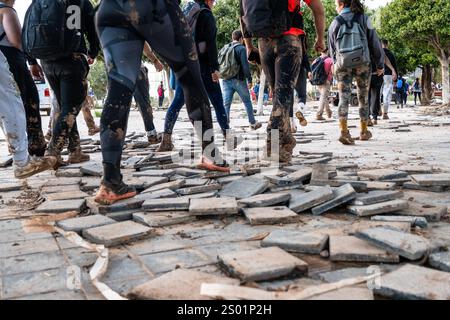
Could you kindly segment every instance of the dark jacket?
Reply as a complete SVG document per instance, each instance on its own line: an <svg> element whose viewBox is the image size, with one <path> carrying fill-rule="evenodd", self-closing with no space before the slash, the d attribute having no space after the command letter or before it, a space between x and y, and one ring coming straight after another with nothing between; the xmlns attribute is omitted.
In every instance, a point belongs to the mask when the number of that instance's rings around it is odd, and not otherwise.
<svg viewBox="0 0 450 320"><path fill-rule="evenodd" d="M237 62L239 63L240 67L238 75L236 77L237 79L242 81L246 79L247 79L249 83L252 83L252 77L248 60L247 56L247 52L245 46L240 44L235 47L234 50Z"/></svg>
<svg viewBox="0 0 450 320"><path fill-rule="evenodd" d="M218 51L216 42L217 34L217 27L216 20L211 10L203 10L198 17L195 33L195 41L197 44L202 42L206 42L206 48L205 53L199 53L199 59L200 63L203 68L209 66L211 73L215 71L219 70L218 55ZM203 7L209 9L209 7L202 1L196 1Z"/></svg>
<svg viewBox="0 0 450 320"><path fill-rule="evenodd" d="M368 16L364 15L360 15L358 19L358 23L365 28L366 28L367 32L368 45L373 65L374 63L377 69L384 69L384 53L378 35L371 22ZM330 26L329 30L329 34L328 41L329 45L330 55L336 63L336 41L339 30L341 25L336 18ZM340 15L347 21L353 20L354 14L351 12L347 13L341 13Z"/></svg>
<svg viewBox="0 0 450 320"><path fill-rule="evenodd" d="M396 59L392 52L388 49L386 48L382 49L384 50L385 55L389 60L394 68L396 73L398 74ZM386 65L385 66L385 75L392 75L392 72L390 68Z"/></svg>

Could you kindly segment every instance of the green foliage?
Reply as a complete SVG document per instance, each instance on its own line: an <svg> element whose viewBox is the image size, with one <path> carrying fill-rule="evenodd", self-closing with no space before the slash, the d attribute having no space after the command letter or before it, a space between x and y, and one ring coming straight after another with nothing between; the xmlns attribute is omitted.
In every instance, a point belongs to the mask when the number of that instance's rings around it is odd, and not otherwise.
<svg viewBox="0 0 450 320"><path fill-rule="evenodd" d="M88 80L89 80L92 88L97 98L102 100L105 96L106 95L107 81L107 76L104 63L102 61L97 61L93 66L92 64L91 68L90 72L88 76Z"/></svg>
<svg viewBox="0 0 450 320"><path fill-rule="evenodd" d="M240 28L239 15L239 0L218 0L214 8L213 12L216 18L218 30L217 41L217 45L219 49L231 41L231 36L233 31Z"/></svg>

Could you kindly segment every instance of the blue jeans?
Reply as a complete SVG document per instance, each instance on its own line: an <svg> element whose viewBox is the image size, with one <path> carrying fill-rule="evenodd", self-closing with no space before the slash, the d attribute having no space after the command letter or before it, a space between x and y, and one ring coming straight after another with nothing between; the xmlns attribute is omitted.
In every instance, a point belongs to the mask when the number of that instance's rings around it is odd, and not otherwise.
<svg viewBox="0 0 450 320"><path fill-rule="evenodd" d="M256 122L254 115L253 108L249 91L247 86L247 82L245 80L232 79L228 80L223 80L222 85L222 92L224 101L225 111L226 109L228 119L230 119L230 110L233 98L235 92L237 92L244 104L246 109L250 124L255 124Z"/></svg>
<svg viewBox="0 0 450 320"><path fill-rule="evenodd" d="M227 114L224 108L224 106L221 89L219 84L212 81L211 74L206 74L202 72L202 76L203 82L205 86L208 97L215 110L217 119L223 133L230 129ZM177 81L175 94L174 98L167 112L165 122L164 133L169 134L173 134L173 129L177 120L180 111L185 103L183 90Z"/></svg>

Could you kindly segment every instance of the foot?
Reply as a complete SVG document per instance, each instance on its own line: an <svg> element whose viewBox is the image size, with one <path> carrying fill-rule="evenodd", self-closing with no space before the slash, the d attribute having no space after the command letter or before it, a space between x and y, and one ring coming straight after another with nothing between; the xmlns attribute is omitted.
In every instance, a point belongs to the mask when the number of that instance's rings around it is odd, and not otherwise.
<svg viewBox="0 0 450 320"><path fill-rule="evenodd" d="M374 118L373 125L378 125L378 121L379 120L375 119Z"/></svg>
<svg viewBox="0 0 450 320"><path fill-rule="evenodd" d="M157 134L156 130L154 130L150 132L147 132L147 136L149 144L152 145L161 143L162 139L162 135L161 134Z"/></svg>
<svg viewBox="0 0 450 320"><path fill-rule="evenodd" d="M374 125L373 121L370 119L368 121L368 125L369 127L373 127Z"/></svg>
<svg viewBox="0 0 450 320"><path fill-rule="evenodd" d="M172 151L174 148L174 146L172 142L171 135L169 134L163 133L161 143L156 152L165 152Z"/></svg>
<svg viewBox="0 0 450 320"><path fill-rule="evenodd" d="M96 196L94 200L98 203L102 205L111 205L118 201L126 199L132 198L138 194L135 189L123 183L122 184L113 188L109 188L103 185L101 185L100 189Z"/></svg>
<svg viewBox="0 0 450 320"><path fill-rule="evenodd" d="M225 161L221 161L215 162L211 160L204 156L202 156L200 163L197 167L202 170L213 171L223 172L228 173L230 172L230 169L228 165Z"/></svg>
<svg viewBox="0 0 450 320"><path fill-rule="evenodd" d="M44 137L46 141L50 141L52 137L52 133L51 130L48 130L48 131L45 136L46 137Z"/></svg>
<svg viewBox="0 0 450 320"><path fill-rule="evenodd" d="M296 133L297 131L298 130L294 120L294 118L290 118L291 131L292 133Z"/></svg>
<svg viewBox="0 0 450 320"><path fill-rule="evenodd" d="M323 114L317 114L316 119L316 120L320 121L324 121L326 119L321 115Z"/></svg>
<svg viewBox="0 0 450 320"><path fill-rule="evenodd" d="M57 162L57 157L45 156L47 157L35 158L31 158L25 166L15 166L14 174L17 179L23 179L27 178L44 171L49 170L53 168Z"/></svg>
<svg viewBox="0 0 450 320"><path fill-rule="evenodd" d="M389 120L390 119L387 113L384 113L383 116L383 118L381 119L385 120Z"/></svg>
<svg viewBox="0 0 450 320"><path fill-rule="evenodd" d="M90 160L90 156L89 155L82 152L81 149L77 149L77 150L69 154L68 163L70 164L74 164L86 162Z"/></svg>
<svg viewBox="0 0 450 320"><path fill-rule="evenodd" d="M88 134L89 136L93 136L101 131L100 127L96 126L93 128L88 130Z"/></svg>
<svg viewBox="0 0 450 320"><path fill-rule="evenodd" d="M330 120L332 117L332 110L330 109L325 112L327 112L327 116Z"/></svg>
<svg viewBox="0 0 450 320"><path fill-rule="evenodd" d="M250 127L252 130L257 130L261 128L262 127L262 123L258 122L254 123L256 124L251 124Z"/></svg>
<svg viewBox="0 0 450 320"><path fill-rule="evenodd" d="M351 136L349 131L348 130L346 131L342 131L341 133L341 137L339 139L340 142L345 145L354 145L355 143L354 139Z"/></svg>
<svg viewBox="0 0 450 320"><path fill-rule="evenodd" d="M308 123L303 114L301 111L297 111L296 114L295 114L300 123L301 126L307 126Z"/></svg>
<svg viewBox="0 0 450 320"><path fill-rule="evenodd" d="M371 139L372 137L372 133L368 130L365 131L360 133L360 140L363 141L367 141Z"/></svg>

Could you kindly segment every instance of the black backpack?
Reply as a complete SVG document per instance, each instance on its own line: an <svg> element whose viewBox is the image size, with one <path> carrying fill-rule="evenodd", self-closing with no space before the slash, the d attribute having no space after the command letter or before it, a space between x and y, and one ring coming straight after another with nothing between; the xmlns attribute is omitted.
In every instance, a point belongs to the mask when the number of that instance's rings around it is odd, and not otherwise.
<svg viewBox="0 0 450 320"><path fill-rule="evenodd" d="M207 8L203 7L198 3L194 1L189 1L183 6L182 11L186 18L192 33L194 40L196 40L196 31L198 19L200 15L203 11L212 11ZM199 53L204 54L206 51L206 43L204 42L197 43L197 41L195 41L197 46L197 49Z"/></svg>
<svg viewBox="0 0 450 320"><path fill-rule="evenodd" d="M36 59L49 60L56 60L61 58L71 56L79 48L82 39L82 35L81 31L67 26L68 10L69 6L75 1L61 0L34 0L26 12L23 30L22 41L24 51L30 56ZM80 10L82 11L82 5L84 0L78 0Z"/></svg>
<svg viewBox="0 0 450 320"><path fill-rule="evenodd" d="M325 61L323 58L319 57L319 58L315 60L311 66L312 73L313 75L313 79L311 80L311 84L314 85L323 85L327 82L328 76L325 69Z"/></svg>
<svg viewBox="0 0 450 320"><path fill-rule="evenodd" d="M258 38L277 37L282 35L292 27L303 29L303 19L300 13L300 6L298 6L294 12L289 12L288 0L241 0L240 3L241 16L248 32L254 37Z"/></svg>

